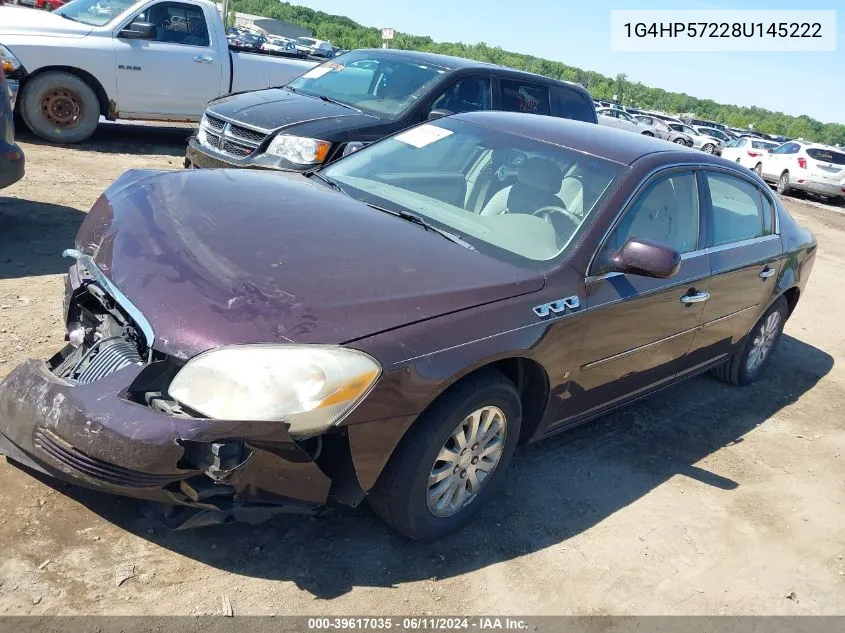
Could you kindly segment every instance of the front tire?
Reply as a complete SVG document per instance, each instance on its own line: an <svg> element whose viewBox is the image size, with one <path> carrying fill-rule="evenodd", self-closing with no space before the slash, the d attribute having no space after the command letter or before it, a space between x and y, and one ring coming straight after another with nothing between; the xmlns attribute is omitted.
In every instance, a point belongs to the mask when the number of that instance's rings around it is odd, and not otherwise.
<svg viewBox="0 0 845 633"><path fill-rule="evenodd" d="M713 154L715 147L712 143L707 143L702 147L702 151L709 154Z"/></svg>
<svg viewBox="0 0 845 633"><path fill-rule="evenodd" d="M781 175L778 181L777 188L777 192L782 195L787 195L791 190L789 176L789 171L784 171Z"/></svg>
<svg viewBox="0 0 845 633"><path fill-rule="evenodd" d="M46 72L27 82L24 87L21 101L20 110L23 120L32 132L46 141L57 143L79 143L89 138L97 128L100 112L99 101L90 86L77 76L63 72Z"/></svg>
<svg viewBox="0 0 845 633"><path fill-rule="evenodd" d="M719 379L736 386L743 386L753 383L761 377L782 334L785 323L788 316L788 306L785 298L781 296L774 302L753 327L746 336L741 350L732 355L726 363L716 368L714 372Z"/></svg>
<svg viewBox="0 0 845 633"><path fill-rule="evenodd" d="M682 138L678 138L673 141L673 143L681 145L686 146L686 141Z"/></svg>
<svg viewBox="0 0 845 633"><path fill-rule="evenodd" d="M415 423L397 448L368 498L368 502L379 516L400 533L413 540L428 540L441 537L462 527L500 484L517 444L521 426L521 403L513 383L498 371L488 370L475 375L460 383L438 399Z"/></svg>

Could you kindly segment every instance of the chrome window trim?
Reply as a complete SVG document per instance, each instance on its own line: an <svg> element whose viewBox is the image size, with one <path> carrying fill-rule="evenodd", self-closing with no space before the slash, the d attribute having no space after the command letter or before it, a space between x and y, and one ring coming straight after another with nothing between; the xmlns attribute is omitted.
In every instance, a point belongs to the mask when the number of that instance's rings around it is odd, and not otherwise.
<svg viewBox="0 0 845 633"><path fill-rule="evenodd" d="M701 168L701 163L672 163L657 167L648 172L640 181L637 186L626 199L620 208L609 227L602 236L598 246L594 251L590 259L586 269L588 278L597 276L590 274L598 254L611 234L618 224L620 220L630 207L633 201L647 185L650 185L653 179L662 172L667 171L680 171L684 169L690 169L695 170ZM699 203L699 213L701 212Z"/></svg>
<svg viewBox="0 0 845 633"><path fill-rule="evenodd" d="M152 349L155 338L154 330L149 322L140 311L100 269L96 265L92 257L75 249L66 249L61 256L72 258L82 265L98 284L105 290L136 324L144 336L151 357Z"/></svg>
<svg viewBox="0 0 845 633"><path fill-rule="evenodd" d="M773 227L771 234L763 237L769 237L773 235L780 236L780 220L775 201L770 188L767 186L765 189L760 187L759 183L742 173L717 165L703 165L700 171L712 171L724 173L737 178L755 187L762 195L764 200L768 201L774 210ZM758 238L748 238L752 240ZM735 245L740 242L734 242Z"/></svg>
<svg viewBox="0 0 845 633"><path fill-rule="evenodd" d="M665 171L680 171L686 168L696 171L705 171L710 170L727 174L741 179L757 188L772 205L775 212L772 234L710 248L726 248L771 238L780 237L780 219L777 204L770 191L766 191L760 187L759 183L742 173L731 168L720 165L701 163L673 163L654 168L643 177L638 185L626 199L610 226L602 236L598 247L594 250L587 267L587 279L600 278L604 275L593 275L589 274L592 269L598 254L626 211L630 208L632 202L647 185L651 183L653 178ZM682 254L682 259L705 253L710 249L706 248ZM697 186L697 191L700 199L700 192ZM701 213L701 207L699 203L699 213Z"/></svg>

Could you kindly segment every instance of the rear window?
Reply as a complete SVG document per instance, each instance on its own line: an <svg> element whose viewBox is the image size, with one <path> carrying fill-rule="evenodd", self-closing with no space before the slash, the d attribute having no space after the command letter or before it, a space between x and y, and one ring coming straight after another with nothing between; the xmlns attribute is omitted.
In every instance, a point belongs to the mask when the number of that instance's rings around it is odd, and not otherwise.
<svg viewBox="0 0 845 633"><path fill-rule="evenodd" d="M506 79L502 79L500 83L502 95L501 101L503 110L507 111L546 115L550 115L550 101L549 90L547 86L516 81Z"/></svg>
<svg viewBox="0 0 845 633"><path fill-rule="evenodd" d="M553 116L587 122L595 123L597 120L594 107L588 98L578 91L559 86L553 86L551 89L551 113Z"/></svg>
<svg viewBox="0 0 845 633"><path fill-rule="evenodd" d="M845 165L845 153L816 148L811 148L807 150L808 156L818 161L831 163L839 165Z"/></svg>
<svg viewBox="0 0 845 633"><path fill-rule="evenodd" d="M752 141L752 148L757 149L774 149L779 146L775 143L770 143L763 141Z"/></svg>

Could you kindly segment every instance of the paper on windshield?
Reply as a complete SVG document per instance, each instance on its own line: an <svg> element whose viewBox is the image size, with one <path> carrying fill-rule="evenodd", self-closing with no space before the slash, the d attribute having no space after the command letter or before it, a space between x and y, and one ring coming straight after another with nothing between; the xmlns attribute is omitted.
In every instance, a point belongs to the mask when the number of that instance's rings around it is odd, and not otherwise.
<svg viewBox="0 0 845 633"><path fill-rule="evenodd" d="M311 79L315 79L320 77L332 71L332 68L328 66L318 66L313 68L302 75L303 78Z"/></svg>
<svg viewBox="0 0 845 633"><path fill-rule="evenodd" d="M406 131L394 137L395 139L418 148L421 148L448 136L452 134L452 131L429 124L424 124Z"/></svg>

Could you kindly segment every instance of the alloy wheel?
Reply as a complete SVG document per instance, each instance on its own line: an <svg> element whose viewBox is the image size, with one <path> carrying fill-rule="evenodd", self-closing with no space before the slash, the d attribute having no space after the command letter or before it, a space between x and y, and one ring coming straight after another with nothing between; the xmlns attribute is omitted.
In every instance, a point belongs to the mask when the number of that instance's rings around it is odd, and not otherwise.
<svg viewBox="0 0 845 633"><path fill-rule="evenodd" d="M714 151L714 147L713 145L708 143L702 148L705 153L712 154Z"/></svg>
<svg viewBox="0 0 845 633"><path fill-rule="evenodd" d="M674 143L686 146L686 142L682 138L679 138L675 139Z"/></svg>
<svg viewBox="0 0 845 633"><path fill-rule="evenodd" d="M437 455L428 479L427 492L427 507L434 516L445 517L454 515L474 500L493 472L502 457L507 429L507 420L502 410L494 406L484 406L472 412L455 428Z"/></svg>
<svg viewBox="0 0 845 633"><path fill-rule="evenodd" d="M746 368L749 374L754 373L763 363L769 355L776 339L779 331L781 316L778 311L773 311L763 322L757 330L750 349L746 363Z"/></svg>

